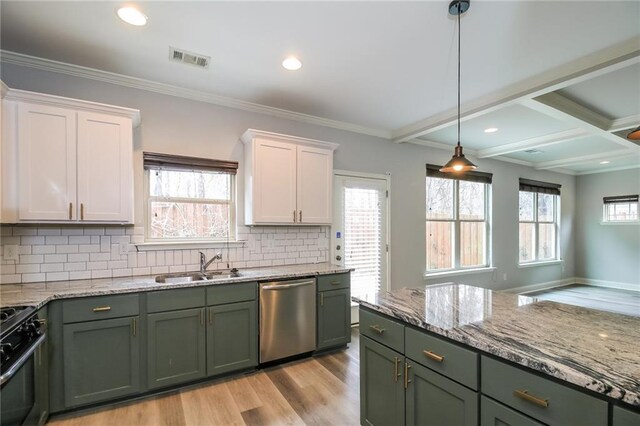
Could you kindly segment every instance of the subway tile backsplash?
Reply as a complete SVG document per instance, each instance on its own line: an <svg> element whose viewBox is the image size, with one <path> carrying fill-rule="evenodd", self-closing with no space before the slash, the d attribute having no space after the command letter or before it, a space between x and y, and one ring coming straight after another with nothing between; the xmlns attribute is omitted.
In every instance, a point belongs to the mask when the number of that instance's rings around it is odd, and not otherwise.
<svg viewBox="0 0 640 426"><path fill-rule="evenodd" d="M238 239L244 242L241 248L234 244L230 248L169 250L160 250L137 252L135 245L144 241L144 231L143 227L110 227L88 226L84 227L1 225L0 244L1 249L0 284L133 276L176 272L193 271L199 268L199 251L204 251L208 258L221 251L224 261L210 265L209 270L226 269L228 260L230 267L243 268L324 262L328 261L329 243L329 227L238 227ZM5 245L18 245L18 261L5 259ZM120 251L122 244L129 251L122 255Z"/></svg>

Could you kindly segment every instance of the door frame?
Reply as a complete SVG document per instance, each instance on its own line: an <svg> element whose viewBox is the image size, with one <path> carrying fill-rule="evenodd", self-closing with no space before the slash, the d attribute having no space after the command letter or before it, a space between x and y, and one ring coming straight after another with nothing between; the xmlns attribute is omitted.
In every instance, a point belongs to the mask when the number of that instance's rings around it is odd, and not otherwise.
<svg viewBox="0 0 640 426"><path fill-rule="evenodd" d="M391 266L390 263L391 253L390 234L391 214L390 210L391 194L391 173L387 172L383 174L375 173L359 172L335 169L333 175L333 183L335 186L335 179L338 177L373 179L384 181L386 189L386 200L385 204L386 216L383 226L385 227L385 240L382 244L386 244L385 261L386 265L385 269L384 284L382 290L389 291L390 287ZM331 226L329 243L331 246L331 263L335 264L336 251L335 248L335 222L336 218L334 216L334 221ZM352 321L352 325L357 325L359 322L357 312L357 305L352 303L351 313ZM337 194L334 193L334 201Z"/></svg>

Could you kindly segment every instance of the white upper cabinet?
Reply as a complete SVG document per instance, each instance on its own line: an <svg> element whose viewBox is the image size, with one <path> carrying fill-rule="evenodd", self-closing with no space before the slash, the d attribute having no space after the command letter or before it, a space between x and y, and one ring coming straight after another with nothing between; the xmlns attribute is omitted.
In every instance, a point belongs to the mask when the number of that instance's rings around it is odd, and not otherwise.
<svg viewBox="0 0 640 426"><path fill-rule="evenodd" d="M133 223L133 145L132 136L133 126L139 122L139 112L135 110L10 89L3 99L3 117L2 160L2 223Z"/></svg>
<svg viewBox="0 0 640 426"><path fill-rule="evenodd" d="M20 103L18 107L18 128L17 132L19 139L18 150L19 220L40 220L63 221L75 219L76 195L76 117L75 111L44 105Z"/></svg>
<svg viewBox="0 0 640 426"><path fill-rule="evenodd" d="M246 225L293 224L303 225L322 224L330 224L332 220L332 200L333 152L338 146L337 144L250 129L243 134L242 139L245 145L245 221Z"/></svg>

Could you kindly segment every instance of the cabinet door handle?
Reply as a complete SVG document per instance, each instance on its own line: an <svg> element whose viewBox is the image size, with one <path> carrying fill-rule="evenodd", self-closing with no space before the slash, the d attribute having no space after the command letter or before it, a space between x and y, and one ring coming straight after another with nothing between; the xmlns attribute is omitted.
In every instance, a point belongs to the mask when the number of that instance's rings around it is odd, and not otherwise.
<svg viewBox="0 0 640 426"><path fill-rule="evenodd" d="M110 311L112 309L111 306L103 306L101 307L97 307L93 308L93 312L103 312Z"/></svg>
<svg viewBox="0 0 640 426"><path fill-rule="evenodd" d="M137 333L137 320L138 319L134 318L132 320L132 336L135 337L136 337Z"/></svg>
<svg viewBox="0 0 640 426"><path fill-rule="evenodd" d="M409 369L412 367L407 363L405 361L404 378L404 388L407 389L409 384L409 383L413 382L409 379Z"/></svg>
<svg viewBox="0 0 640 426"><path fill-rule="evenodd" d="M293 213L293 222L296 223L296 210L294 210Z"/></svg>
<svg viewBox="0 0 640 426"><path fill-rule="evenodd" d="M527 390L515 390L514 395L524 400L545 408L549 406L549 400L545 399L529 394Z"/></svg>
<svg viewBox="0 0 640 426"><path fill-rule="evenodd" d="M202 308L200 312L200 323L203 327L205 324L205 308Z"/></svg>
<svg viewBox="0 0 640 426"><path fill-rule="evenodd" d="M381 326L376 325L372 325L368 327L374 331L380 335L381 335L384 333L385 329L380 327Z"/></svg>
<svg viewBox="0 0 640 426"><path fill-rule="evenodd" d="M212 312L209 308L208 313L208 323L211 325L213 322L213 317Z"/></svg>
<svg viewBox="0 0 640 426"><path fill-rule="evenodd" d="M400 373L399 372L399 365L401 361L402 360L398 357L395 357L394 360L394 380L397 384L398 380L398 378L403 375Z"/></svg>
<svg viewBox="0 0 640 426"><path fill-rule="evenodd" d="M300 210L299 213L299 221L301 224L303 220L302 219L302 210Z"/></svg>
<svg viewBox="0 0 640 426"><path fill-rule="evenodd" d="M445 357L437 354L431 351L425 350L423 350L423 354L427 357L437 362L441 363L444 361Z"/></svg>
<svg viewBox="0 0 640 426"><path fill-rule="evenodd" d="M69 220L72 220L73 216L72 218L72 213L73 203L70 202L69 205Z"/></svg>
<svg viewBox="0 0 640 426"><path fill-rule="evenodd" d="M84 205L85 204L81 203L80 208L80 219L83 220L84 220Z"/></svg>
<svg viewBox="0 0 640 426"><path fill-rule="evenodd" d="M324 304L324 293L320 293L320 305L323 306Z"/></svg>

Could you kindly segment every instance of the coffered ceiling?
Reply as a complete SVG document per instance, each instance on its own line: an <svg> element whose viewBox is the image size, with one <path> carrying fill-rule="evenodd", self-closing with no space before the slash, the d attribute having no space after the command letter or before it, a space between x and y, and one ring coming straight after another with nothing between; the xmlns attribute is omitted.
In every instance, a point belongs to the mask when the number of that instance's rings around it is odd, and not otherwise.
<svg viewBox="0 0 640 426"><path fill-rule="evenodd" d="M114 11L122 2L1 1L0 13L2 60L129 85L137 84L160 91L388 138L396 143L415 143L447 149L455 144L456 56L456 24L447 13L447 1L400 2L138 2L149 21L146 27L132 27L119 20ZM474 1L462 24L462 62L463 144L472 157L495 158L571 173L584 173L639 165L639 147L623 136L640 122L640 1ZM213 57L209 69L200 69L169 61L169 45ZM279 63L291 53L303 60L301 71L285 71ZM487 127L498 127L497 133L483 133Z"/></svg>

